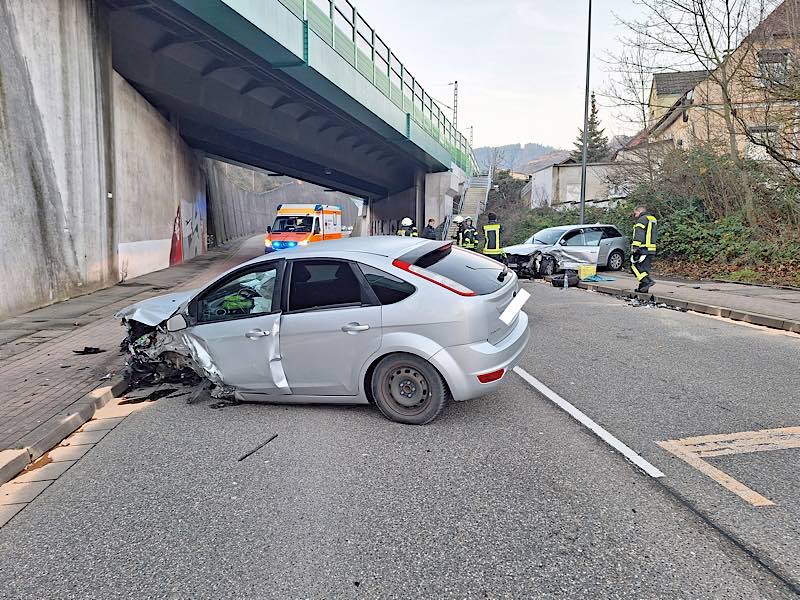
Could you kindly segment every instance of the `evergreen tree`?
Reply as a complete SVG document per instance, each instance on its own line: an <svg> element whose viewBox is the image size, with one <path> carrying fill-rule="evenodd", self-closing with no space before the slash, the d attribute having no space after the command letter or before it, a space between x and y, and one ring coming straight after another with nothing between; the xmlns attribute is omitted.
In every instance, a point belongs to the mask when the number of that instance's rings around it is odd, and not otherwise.
<svg viewBox="0 0 800 600"><path fill-rule="evenodd" d="M597 107L594 92L591 95L591 111L589 121L589 126L587 140L587 163L601 162L609 158L610 151L608 145L608 139L604 134L604 130L600 126ZM582 159L583 141L583 129L580 127L578 138L574 144L575 148L570 156L579 163Z"/></svg>

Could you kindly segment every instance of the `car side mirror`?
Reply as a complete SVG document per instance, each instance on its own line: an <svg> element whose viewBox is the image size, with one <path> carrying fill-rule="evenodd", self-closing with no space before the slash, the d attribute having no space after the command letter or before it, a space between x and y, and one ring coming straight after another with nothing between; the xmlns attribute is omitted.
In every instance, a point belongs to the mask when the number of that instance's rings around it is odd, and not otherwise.
<svg viewBox="0 0 800 600"><path fill-rule="evenodd" d="M272 229L271 226L267 226L266 231L269 235L270 234L272 233Z"/></svg>
<svg viewBox="0 0 800 600"><path fill-rule="evenodd" d="M178 313L172 316L166 323L166 327L167 331L172 332L179 331L187 328L188 324L183 314Z"/></svg>
<svg viewBox="0 0 800 600"><path fill-rule="evenodd" d="M563 246L566 245L566 241L565 239L561 239L559 242L559 245Z"/></svg>

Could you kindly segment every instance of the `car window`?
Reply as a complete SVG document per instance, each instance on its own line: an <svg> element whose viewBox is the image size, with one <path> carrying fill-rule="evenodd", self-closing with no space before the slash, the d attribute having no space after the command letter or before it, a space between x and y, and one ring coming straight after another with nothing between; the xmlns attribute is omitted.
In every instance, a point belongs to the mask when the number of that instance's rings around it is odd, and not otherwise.
<svg viewBox="0 0 800 600"><path fill-rule="evenodd" d="M500 275L506 270L505 266L501 263L478 253L466 250L447 244L427 253L418 259L413 260L400 257L401 261L409 262L450 279L473 291L478 295L490 294L502 288L508 280Z"/></svg>
<svg viewBox="0 0 800 600"><path fill-rule="evenodd" d="M613 239L622 237L622 234L614 227L603 227L604 236L603 234L603 239Z"/></svg>
<svg viewBox="0 0 800 600"><path fill-rule="evenodd" d="M382 305L387 305L396 303L401 301L413 294L417 290L414 286L407 282L392 275L370 266L359 263L359 267L373 291Z"/></svg>
<svg viewBox="0 0 800 600"><path fill-rule="evenodd" d="M288 306L289 311L297 311L357 305L361 305L364 300L361 285L349 262L326 259L295 260L292 265L289 287Z"/></svg>
<svg viewBox="0 0 800 600"><path fill-rule="evenodd" d="M591 228L586 230L584 236L584 245L589 246L598 246L602 237L603 233L602 228Z"/></svg>
<svg viewBox="0 0 800 600"><path fill-rule="evenodd" d="M584 235L582 229L578 229L569 232L565 234L562 240L561 244L565 246L581 246L585 245Z"/></svg>
<svg viewBox="0 0 800 600"><path fill-rule="evenodd" d="M278 270L276 263L272 263L268 266L262 266L223 282L203 294L198 300L197 316L199 322L214 322L271 313L274 304L275 292Z"/></svg>
<svg viewBox="0 0 800 600"><path fill-rule="evenodd" d="M533 235L531 243L537 243L549 245L554 245L558 240L562 234L562 230L549 228L541 230Z"/></svg>

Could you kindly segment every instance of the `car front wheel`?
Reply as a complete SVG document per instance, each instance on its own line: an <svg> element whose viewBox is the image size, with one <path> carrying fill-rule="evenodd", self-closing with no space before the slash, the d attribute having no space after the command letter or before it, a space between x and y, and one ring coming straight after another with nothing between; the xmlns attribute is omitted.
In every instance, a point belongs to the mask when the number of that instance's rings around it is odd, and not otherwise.
<svg viewBox="0 0 800 600"><path fill-rule="evenodd" d="M556 261L552 256L544 255L541 259L539 270L541 276L545 277L553 275L556 271Z"/></svg>
<svg viewBox="0 0 800 600"><path fill-rule="evenodd" d="M607 266L610 270L617 271L621 269L623 265L624 260L624 256L622 252L618 250L614 250L609 256L607 262Z"/></svg>
<svg viewBox="0 0 800 600"><path fill-rule="evenodd" d="M371 390L375 403L383 414L391 420L406 424L424 425L432 421L439 415L451 398L450 392L440 373L428 362L414 355L405 353L397 353L384 357L376 366L371 379Z"/></svg>

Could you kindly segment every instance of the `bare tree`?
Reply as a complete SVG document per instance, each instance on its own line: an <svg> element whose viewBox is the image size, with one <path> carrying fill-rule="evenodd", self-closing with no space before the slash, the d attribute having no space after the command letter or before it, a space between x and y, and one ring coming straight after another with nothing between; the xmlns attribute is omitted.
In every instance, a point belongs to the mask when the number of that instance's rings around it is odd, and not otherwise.
<svg viewBox="0 0 800 600"><path fill-rule="evenodd" d="M796 180L800 179L800 77L800 0L785 0L751 35L748 41L753 45L752 59L742 73L741 84L748 94L748 109L737 111L737 117L741 129L752 146L762 149L764 155L772 158L785 168L787 174Z"/></svg>
<svg viewBox="0 0 800 600"><path fill-rule="evenodd" d="M644 9L645 19L623 22L633 38L641 45L642 51L657 56L663 64L676 71L701 68L709 71L708 84L699 86L693 98L693 104L702 108L708 113L706 138L712 142L718 125L711 115L718 117L724 126L724 144L736 164L741 165L742 159L737 140L736 100L740 91L737 85L741 72L752 55L746 45L737 51L758 18L759 8L753 0L635 0Z"/></svg>
<svg viewBox="0 0 800 600"><path fill-rule="evenodd" d="M501 147L489 147L485 158L481 167L485 171L493 178L498 170L502 169L506 163L506 156L505 149Z"/></svg>
<svg viewBox="0 0 800 600"><path fill-rule="evenodd" d="M649 48L643 35L639 33L618 39L621 50L617 53L608 52L604 60L608 77L605 87L601 91L601 95L612 110L617 122L625 123L634 128L637 132L622 151L625 161L617 170L616 178L634 182L645 180L652 182L654 174L654 155L648 133L651 122L650 94L654 74L664 68L658 65L658 56Z"/></svg>

